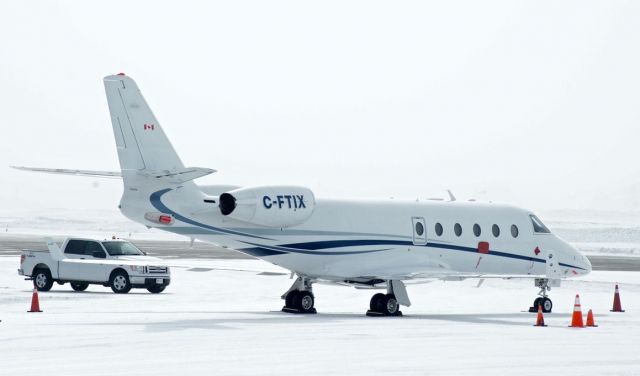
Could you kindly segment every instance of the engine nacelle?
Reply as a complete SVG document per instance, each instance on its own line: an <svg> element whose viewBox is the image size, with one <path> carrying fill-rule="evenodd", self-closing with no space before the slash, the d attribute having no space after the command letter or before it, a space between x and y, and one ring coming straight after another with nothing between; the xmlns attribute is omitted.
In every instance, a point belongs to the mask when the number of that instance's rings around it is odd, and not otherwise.
<svg viewBox="0 0 640 376"><path fill-rule="evenodd" d="M315 198L313 192L308 188L293 186L265 186L261 187L240 188L219 195L219 208L222 215L238 220L264 226L280 228L294 226L305 222L311 215L315 206Z"/></svg>

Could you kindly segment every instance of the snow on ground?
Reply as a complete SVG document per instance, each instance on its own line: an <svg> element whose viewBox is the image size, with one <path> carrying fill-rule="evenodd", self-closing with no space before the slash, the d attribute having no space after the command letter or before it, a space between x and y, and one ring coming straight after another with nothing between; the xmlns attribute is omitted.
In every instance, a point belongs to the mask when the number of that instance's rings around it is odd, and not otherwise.
<svg viewBox="0 0 640 376"><path fill-rule="evenodd" d="M371 318L363 315L373 292L342 287L318 285L314 287L319 314L305 316L280 313L282 302L278 297L291 283L287 275L267 276L249 272L204 269L212 267L274 271L278 268L257 260L179 260L181 267L173 267L173 283L163 294L153 295L142 289L126 295L115 295L107 288L92 285L85 293L73 293L69 286L55 286L51 292L39 294L43 313L27 313L31 296L30 283L17 275L18 257L0 257L0 368L2 374L104 375L123 374L165 375L205 373L216 375L295 374L315 375L336 374L363 375L379 374L528 375L640 375L640 354L637 343L640 333L640 280L637 272L595 272L581 280L566 281L561 288L552 290L555 312L545 316L549 328L532 327L536 315L521 311L529 306L536 293L531 281L488 280L478 289L476 281L436 282L408 287L414 306L403 309L405 316L401 318ZM599 328L568 328L575 293L580 293L584 309L594 309ZM624 313L610 313L614 282L620 283Z"/></svg>

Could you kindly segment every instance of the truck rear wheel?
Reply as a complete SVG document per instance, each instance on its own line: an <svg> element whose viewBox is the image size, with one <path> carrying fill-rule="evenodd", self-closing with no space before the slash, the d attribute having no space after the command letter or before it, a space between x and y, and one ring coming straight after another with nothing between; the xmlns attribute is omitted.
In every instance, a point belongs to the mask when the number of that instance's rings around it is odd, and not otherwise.
<svg viewBox="0 0 640 376"><path fill-rule="evenodd" d="M71 282L70 284L73 290L76 291L83 291L87 289L89 284L87 283L81 283Z"/></svg>
<svg viewBox="0 0 640 376"><path fill-rule="evenodd" d="M124 294L128 293L131 289L131 285L128 276L126 272L122 270L118 270L113 273L110 280L110 286L113 292L120 294Z"/></svg>
<svg viewBox="0 0 640 376"><path fill-rule="evenodd" d="M155 286L151 286L147 288L148 291L155 294L160 293L164 291L166 286L162 286L156 285Z"/></svg>
<svg viewBox="0 0 640 376"><path fill-rule="evenodd" d="M33 274L32 277L34 281L34 284L38 291L49 291L52 287L54 281L53 280L50 271L47 269L36 269Z"/></svg>

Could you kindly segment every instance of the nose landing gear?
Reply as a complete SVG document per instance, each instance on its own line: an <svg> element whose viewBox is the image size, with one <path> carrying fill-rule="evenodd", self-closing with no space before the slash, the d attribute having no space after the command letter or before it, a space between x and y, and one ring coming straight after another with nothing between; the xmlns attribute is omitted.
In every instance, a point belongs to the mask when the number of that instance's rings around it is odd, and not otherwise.
<svg viewBox="0 0 640 376"><path fill-rule="evenodd" d="M529 312L534 313L538 311L538 306L542 305L542 309L544 313L548 313L552 312L553 304L551 300L547 295L547 291L551 291L551 281L547 278L536 278L534 282L536 287L540 288L538 295L541 295L534 300L533 306L529 308Z"/></svg>

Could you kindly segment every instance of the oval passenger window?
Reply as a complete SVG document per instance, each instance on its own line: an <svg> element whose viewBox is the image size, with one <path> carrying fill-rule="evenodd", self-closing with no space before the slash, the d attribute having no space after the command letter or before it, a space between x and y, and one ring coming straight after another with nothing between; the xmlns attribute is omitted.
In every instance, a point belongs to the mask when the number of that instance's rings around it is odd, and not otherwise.
<svg viewBox="0 0 640 376"><path fill-rule="evenodd" d="M458 223L456 223L454 227L454 232L457 237L461 236L462 232L462 228L460 224Z"/></svg>
<svg viewBox="0 0 640 376"><path fill-rule="evenodd" d="M477 238L478 237L481 235L481 229L479 225L478 224L474 224L473 229L474 234Z"/></svg>
<svg viewBox="0 0 640 376"><path fill-rule="evenodd" d="M441 236L443 233L443 227L440 223L436 223L435 227L435 231L437 235L437 236Z"/></svg>
<svg viewBox="0 0 640 376"><path fill-rule="evenodd" d="M519 234L519 232L518 228L515 224L511 226L511 235L515 238L517 238Z"/></svg>
<svg viewBox="0 0 640 376"><path fill-rule="evenodd" d="M492 227L492 232L495 238L499 237L500 233L500 229L498 225L496 224L495 223Z"/></svg>
<svg viewBox="0 0 640 376"><path fill-rule="evenodd" d="M424 227L422 223L421 222L417 222L415 226L416 235L421 236L424 234Z"/></svg>

